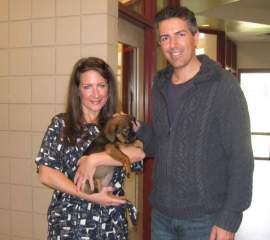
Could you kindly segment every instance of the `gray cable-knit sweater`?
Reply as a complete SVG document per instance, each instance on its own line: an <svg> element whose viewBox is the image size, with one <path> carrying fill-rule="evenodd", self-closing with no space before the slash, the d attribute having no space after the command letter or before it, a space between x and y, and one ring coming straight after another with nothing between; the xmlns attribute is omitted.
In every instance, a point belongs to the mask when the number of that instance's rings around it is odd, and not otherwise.
<svg viewBox="0 0 270 240"><path fill-rule="evenodd" d="M144 142L146 155L154 157L153 180L153 186L150 198L151 205L167 216L183 219L209 214L216 213L216 225L229 231L236 232L241 222L243 211L248 208L251 202L252 190L252 180L254 164L251 142L249 116L245 99L237 81L232 74L204 55L198 57L202 63L200 71L193 79L194 86L185 93L180 102L173 122L169 124L168 111L167 88L172 75L173 68L169 66L157 74L152 87L152 121L150 125L142 124L137 134Z"/></svg>

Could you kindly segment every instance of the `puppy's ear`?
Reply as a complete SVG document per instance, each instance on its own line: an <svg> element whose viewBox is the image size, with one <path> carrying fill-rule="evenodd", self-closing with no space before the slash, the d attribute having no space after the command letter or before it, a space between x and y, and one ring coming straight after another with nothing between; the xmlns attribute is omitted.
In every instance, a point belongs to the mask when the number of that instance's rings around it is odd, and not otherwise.
<svg viewBox="0 0 270 240"><path fill-rule="evenodd" d="M116 127L117 125L113 122L109 122L105 125L104 132L104 133L106 137L110 142L114 142L116 138Z"/></svg>

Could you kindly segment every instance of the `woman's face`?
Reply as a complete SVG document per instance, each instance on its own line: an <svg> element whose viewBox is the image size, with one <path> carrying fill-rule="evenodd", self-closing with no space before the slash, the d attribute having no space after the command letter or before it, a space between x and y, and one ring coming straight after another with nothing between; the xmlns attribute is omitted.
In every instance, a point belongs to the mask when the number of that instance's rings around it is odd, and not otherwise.
<svg viewBox="0 0 270 240"><path fill-rule="evenodd" d="M82 112L83 110L84 117L87 122L95 122L97 119L98 115L102 108L106 103L108 98L109 92L109 86L106 79L103 78L98 72L93 70L89 70L81 74L80 78L80 82L79 89L82 107Z"/></svg>

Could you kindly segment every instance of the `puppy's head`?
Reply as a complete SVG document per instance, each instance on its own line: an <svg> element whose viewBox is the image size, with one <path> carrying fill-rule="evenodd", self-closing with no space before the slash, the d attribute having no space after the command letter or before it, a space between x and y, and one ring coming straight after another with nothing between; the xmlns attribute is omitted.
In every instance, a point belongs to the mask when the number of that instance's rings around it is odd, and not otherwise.
<svg viewBox="0 0 270 240"><path fill-rule="evenodd" d="M112 143L116 141L127 144L134 142L136 139L136 135L134 131L132 126L132 122L133 118L129 115L118 115L109 119L106 124L104 129L104 133L107 139Z"/></svg>

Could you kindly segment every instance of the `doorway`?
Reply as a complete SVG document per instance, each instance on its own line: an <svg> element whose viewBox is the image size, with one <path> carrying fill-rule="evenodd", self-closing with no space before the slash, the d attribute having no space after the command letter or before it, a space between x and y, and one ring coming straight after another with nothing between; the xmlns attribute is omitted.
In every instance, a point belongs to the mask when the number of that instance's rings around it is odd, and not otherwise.
<svg viewBox="0 0 270 240"><path fill-rule="evenodd" d="M252 144L255 162L255 167L253 181L253 196L250 208L246 211L244 213L243 221L237 234L237 240L261 240L270 239L270 192L269 187L270 177L269 173L270 169L270 110L269 106L270 102L270 70L240 70L240 79L241 87L245 95L248 105L250 115L251 125Z"/></svg>
<svg viewBox="0 0 270 240"><path fill-rule="evenodd" d="M125 20L118 18L118 67L117 71L118 91L118 109L134 116L139 120L144 120L144 113L143 109L144 99L144 68L143 70L144 62L144 29L138 27ZM143 239L142 235L143 231L142 227L143 217L143 177L142 172L138 174L132 174L130 178L126 179L125 186L126 197L135 205L139 212L138 223L135 229L130 222L129 227L129 239L134 240Z"/></svg>

